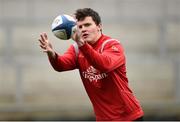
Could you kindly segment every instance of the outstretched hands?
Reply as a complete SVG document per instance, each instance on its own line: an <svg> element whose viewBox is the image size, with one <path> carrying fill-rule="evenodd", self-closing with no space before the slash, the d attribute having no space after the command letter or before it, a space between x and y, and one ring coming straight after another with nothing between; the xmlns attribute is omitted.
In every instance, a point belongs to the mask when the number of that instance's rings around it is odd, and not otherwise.
<svg viewBox="0 0 180 122"><path fill-rule="evenodd" d="M50 42L48 39L48 37L46 33L45 32L40 34L40 38L38 39L40 43L40 47L44 50L42 51L45 52L49 55L53 57L55 56L55 51L54 51Z"/></svg>

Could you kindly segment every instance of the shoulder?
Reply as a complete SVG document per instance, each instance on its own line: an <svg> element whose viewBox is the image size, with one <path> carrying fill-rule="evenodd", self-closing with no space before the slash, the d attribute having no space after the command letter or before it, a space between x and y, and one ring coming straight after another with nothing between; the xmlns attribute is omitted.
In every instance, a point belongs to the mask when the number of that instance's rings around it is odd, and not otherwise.
<svg viewBox="0 0 180 122"><path fill-rule="evenodd" d="M117 47L122 50L123 48L123 47L120 42L119 40L111 38L107 38L107 39L103 41L101 48L100 52L101 50L101 53L104 49L113 47Z"/></svg>
<svg viewBox="0 0 180 122"><path fill-rule="evenodd" d="M104 44L109 43L107 44L111 43L109 44L114 43L119 43L120 45L120 41L117 39L111 38L110 36L104 35L103 36L103 43L101 44Z"/></svg>
<svg viewBox="0 0 180 122"><path fill-rule="evenodd" d="M107 38L109 39L104 40L102 44L102 47L113 45L121 45L120 41L116 39L111 38Z"/></svg>

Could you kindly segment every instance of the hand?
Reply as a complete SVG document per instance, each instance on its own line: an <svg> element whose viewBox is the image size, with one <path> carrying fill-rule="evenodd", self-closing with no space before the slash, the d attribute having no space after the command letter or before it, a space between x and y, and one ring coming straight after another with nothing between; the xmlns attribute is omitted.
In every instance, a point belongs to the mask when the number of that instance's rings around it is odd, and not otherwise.
<svg viewBox="0 0 180 122"><path fill-rule="evenodd" d="M78 29L77 28L73 30L73 32L72 39L76 42L79 47L83 46L85 43L85 42L81 37L81 35Z"/></svg>
<svg viewBox="0 0 180 122"><path fill-rule="evenodd" d="M50 53L51 56L55 56L55 53L50 42L49 41L46 33L41 33L40 35L40 39L38 39L40 43L40 47L44 50L42 51L45 52L49 55Z"/></svg>

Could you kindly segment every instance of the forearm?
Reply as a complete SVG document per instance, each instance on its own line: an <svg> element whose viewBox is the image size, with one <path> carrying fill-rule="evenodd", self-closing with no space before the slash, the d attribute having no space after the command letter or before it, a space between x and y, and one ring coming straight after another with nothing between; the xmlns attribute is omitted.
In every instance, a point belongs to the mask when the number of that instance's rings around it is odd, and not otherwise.
<svg viewBox="0 0 180 122"><path fill-rule="evenodd" d="M47 53L49 60L51 64L54 69L55 70L61 72L59 71L63 71L72 70L76 68L76 62L75 58L76 60L74 49L72 45L63 55L60 55L54 51L53 53Z"/></svg>
<svg viewBox="0 0 180 122"><path fill-rule="evenodd" d="M55 51L48 51L47 54L49 58L54 59L56 58L56 54Z"/></svg>

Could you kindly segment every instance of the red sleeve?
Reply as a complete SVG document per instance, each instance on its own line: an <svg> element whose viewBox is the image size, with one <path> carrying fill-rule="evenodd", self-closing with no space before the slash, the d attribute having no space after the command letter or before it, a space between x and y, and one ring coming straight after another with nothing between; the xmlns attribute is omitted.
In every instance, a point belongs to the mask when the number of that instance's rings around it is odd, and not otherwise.
<svg viewBox="0 0 180 122"><path fill-rule="evenodd" d="M105 44L107 45L105 45L102 53L100 53L95 50L90 46L92 45L87 44L87 43L81 47L80 48L80 49L83 53L84 55L91 64L92 65L97 69L104 72L109 72L124 64L125 64L125 58L123 48L121 44L116 41L112 41L107 43Z"/></svg>
<svg viewBox="0 0 180 122"><path fill-rule="evenodd" d="M74 69L77 67L76 64L76 57L74 47L71 45L69 49L62 55L60 55L56 53L56 58L54 59L50 57L48 57L50 62L50 63L55 70L60 72L61 71L73 70Z"/></svg>

